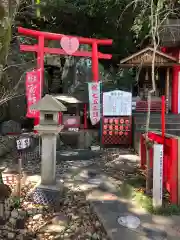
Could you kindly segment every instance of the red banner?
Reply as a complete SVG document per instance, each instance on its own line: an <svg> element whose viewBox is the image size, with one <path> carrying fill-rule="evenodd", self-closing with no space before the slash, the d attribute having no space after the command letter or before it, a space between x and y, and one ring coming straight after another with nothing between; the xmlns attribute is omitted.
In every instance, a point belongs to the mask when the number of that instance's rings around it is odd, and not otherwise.
<svg viewBox="0 0 180 240"><path fill-rule="evenodd" d="M27 112L26 116L29 118L38 118L39 116L39 111L36 111L30 110L30 106L38 102L41 98L41 94L40 77L40 71L36 71L27 72L26 77L26 89L27 107Z"/></svg>

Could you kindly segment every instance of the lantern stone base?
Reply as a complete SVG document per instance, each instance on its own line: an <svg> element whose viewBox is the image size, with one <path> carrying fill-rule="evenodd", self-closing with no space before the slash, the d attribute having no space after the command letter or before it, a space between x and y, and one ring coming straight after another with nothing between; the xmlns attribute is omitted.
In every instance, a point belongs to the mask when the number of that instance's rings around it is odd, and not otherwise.
<svg viewBox="0 0 180 240"><path fill-rule="evenodd" d="M57 181L56 185L43 185L41 184L35 187L31 195L32 198L35 203L38 204L47 205L58 206L61 201L63 194L63 187L62 183L58 182Z"/></svg>

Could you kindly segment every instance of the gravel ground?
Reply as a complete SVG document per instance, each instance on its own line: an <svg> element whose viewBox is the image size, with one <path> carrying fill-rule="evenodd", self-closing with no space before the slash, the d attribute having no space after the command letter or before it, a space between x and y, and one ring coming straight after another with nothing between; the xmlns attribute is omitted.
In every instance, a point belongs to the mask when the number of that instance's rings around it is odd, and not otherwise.
<svg viewBox="0 0 180 240"><path fill-rule="evenodd" d="M79 189L77 185L70 185L65 193L63 201L59 207L58 211L47 206L36 205L29 199L27 197L28 192L33 188L35 183L28 183L22 187L22 196L20 208L11 208L7 215L7 222L0 227L0 239L22 239L26 240L31 239L47 240L54 239L62 239L67 240L69 239L76 240L80 239L85 240L107 240L108 238L101 224L94 213L92 211L87 201L84 193ZM85 161L81 160L77 160L57 161L57 175L65 180L73 178L72 173L76 172L79 168L91 165L96 159L86 159ZM23 168L29 172L38 173L40 172L40 166L39 161L31 163L27 161L27 162ZM9 154L5 160L6 164L13 162Z"/></svg>

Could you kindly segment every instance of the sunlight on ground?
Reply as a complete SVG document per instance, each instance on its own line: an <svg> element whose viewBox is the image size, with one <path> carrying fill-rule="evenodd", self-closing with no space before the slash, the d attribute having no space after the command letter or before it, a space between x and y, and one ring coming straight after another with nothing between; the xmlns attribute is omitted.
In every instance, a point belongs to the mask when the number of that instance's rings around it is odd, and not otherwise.
<svg viewBox="0 0 180 240"><path fill-rule="evenodd" d="M76 156L80 153L73 151L74 152L70 151L67 151L65 152L61 152L60 155L63 156Z"/></svg>

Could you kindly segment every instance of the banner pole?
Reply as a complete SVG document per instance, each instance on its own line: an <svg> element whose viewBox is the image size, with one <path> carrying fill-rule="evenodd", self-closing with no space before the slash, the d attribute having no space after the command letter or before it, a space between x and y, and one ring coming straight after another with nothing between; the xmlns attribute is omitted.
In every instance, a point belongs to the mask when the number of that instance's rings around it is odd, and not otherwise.
<svg viewBox="0 0 180 240"><path fill-rule="evenodd" d="M100 83L100 146L102 150L103 146L102 139L103 128L102 130L103 126L103 121L102 123L103 119L103 93L102 88L103 84L102 86L102 80Z"/></svg>

